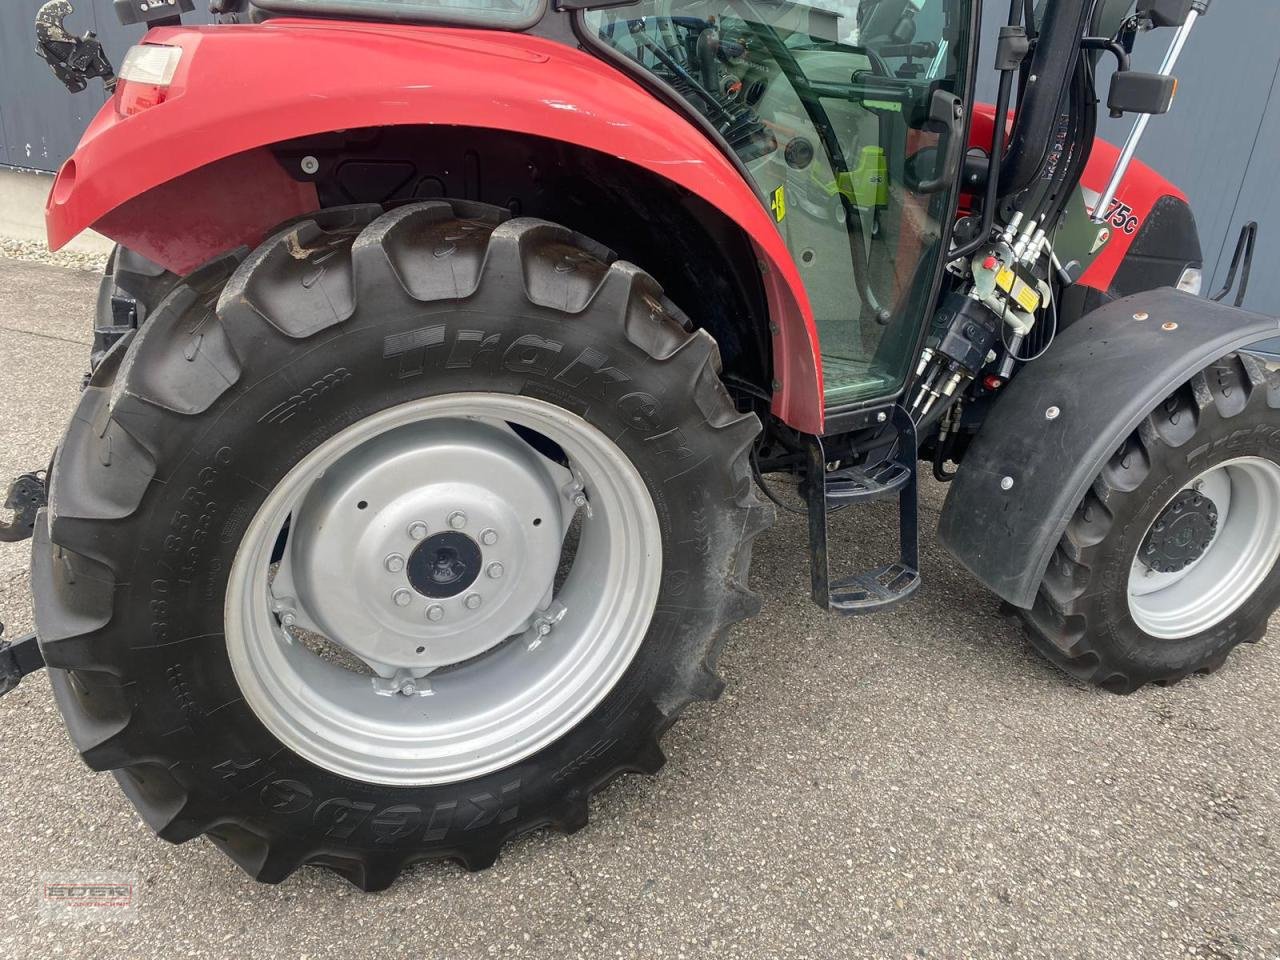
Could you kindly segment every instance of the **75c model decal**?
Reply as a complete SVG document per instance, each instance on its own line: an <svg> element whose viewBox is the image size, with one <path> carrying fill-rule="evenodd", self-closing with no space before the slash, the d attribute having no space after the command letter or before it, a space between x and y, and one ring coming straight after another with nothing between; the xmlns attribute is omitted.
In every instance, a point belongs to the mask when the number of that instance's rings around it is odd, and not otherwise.
<svg viewBox="0 0 1280 960"><path fill-rule="evenodd" d="M1121 230L1128 235L1132 235L1136 233L1141 223L1141 218L1135 214L1133 208L1117 199L1113 199L1108 208L1104 221L1114 227Z"/></svg>

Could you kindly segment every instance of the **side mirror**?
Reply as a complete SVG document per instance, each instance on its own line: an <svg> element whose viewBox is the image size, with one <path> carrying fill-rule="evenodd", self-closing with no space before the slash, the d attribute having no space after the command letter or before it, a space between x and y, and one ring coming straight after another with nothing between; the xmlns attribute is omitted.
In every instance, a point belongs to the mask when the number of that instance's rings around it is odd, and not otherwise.
<svg viewBox="0 0 1280 960"><path fill-rule="evenodd" d="M1108 107L1113 118L1117 118L1126 113L1157 115L1167 113L1172 105L1177 88L1177 79L1171 75L1124 70L1113 74L1108 99Z"/></svg>
<svg viewBox="0 0 1280 960"><path fill-rule="evenodd" d="M1195 0L1139 0L1135 11L1138 17L1149 19L1154 27L1179 27L1185 24L1193 9L1202 12L1198 8L1205 4L1197 4Z"/></svg>

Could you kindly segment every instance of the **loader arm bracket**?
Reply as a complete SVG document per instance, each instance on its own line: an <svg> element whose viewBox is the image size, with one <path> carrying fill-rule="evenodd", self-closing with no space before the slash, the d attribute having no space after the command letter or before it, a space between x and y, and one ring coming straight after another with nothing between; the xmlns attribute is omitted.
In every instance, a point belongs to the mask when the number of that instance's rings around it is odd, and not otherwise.
<svg viewBox="0 0 1280 960"><path fill-rule="evenodd" d="M976 437L948 493L939 522L939 539L945 548L992 591L1016 607L1030 608L1052 555L1076 507L1110 455L1152 410L1196 373L1224 355L1280 334L1280 321L1208 301L1169 287L1118 300L1088 314L1062 332L1045 355L1008 385Z"/></svg>

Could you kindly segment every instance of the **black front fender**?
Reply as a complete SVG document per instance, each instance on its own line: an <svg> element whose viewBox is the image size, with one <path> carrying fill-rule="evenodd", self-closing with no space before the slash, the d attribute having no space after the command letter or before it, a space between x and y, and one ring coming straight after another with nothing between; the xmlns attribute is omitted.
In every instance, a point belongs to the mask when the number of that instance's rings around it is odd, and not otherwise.
<svg viewBox="0 0 1280 960"><path fill-rule="evenodd" d="M938 526L942 546L995 593L1017 607L1030 608L1053 552L1079 502L1111 454L1154 408L1198 371L1228 353L1280 334L1280 320L1221 305L1167 287L1117 300L1089 314L1064 330L1043 357L1027 367L1009 384L980 429L948 494Z"/></svg>

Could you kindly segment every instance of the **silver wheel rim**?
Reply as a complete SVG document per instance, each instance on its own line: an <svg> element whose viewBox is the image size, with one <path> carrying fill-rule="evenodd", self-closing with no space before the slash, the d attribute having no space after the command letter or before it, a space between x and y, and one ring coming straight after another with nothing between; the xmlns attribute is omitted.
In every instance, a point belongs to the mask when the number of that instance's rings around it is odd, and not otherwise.
<svg viewBox="0 0 1280 960"><path fill-rule="evenodd" d="M1208 546L1195 561L1177 572L1159 572L1148 567L1141 558L1142 546L1133 560L1128 577L1128 603L1132 618L1138 626L1153 637L1171 640L1186 638L1209 629L1232 615L1254 594L1280 558L1280 465L1260 457L1242 457L1218 464L1197 476L1165 504L1165 508L1183 491L1194 490L1213 502L1217 511L1217 526ZM1145 544L1155 521L1141 540Z"/></svg>
<svg viewBox="0 0 1280 960"><path fill-rule="evenodd" d="M225 636L232 668L248 704L268 729L290 749L327 770L355 779L403 786L456 782L510 766L566 733L603 699L629 666L650 624L661 577L661 536L655 508L638 470L612 441L580 417L547 402L505 394L467 393L428 398L381 411L341 431L302 459L269 494L246 531L230 570L225 610ZM566 456L552 460L527 442L533 434L552 441Z"/></svg>

